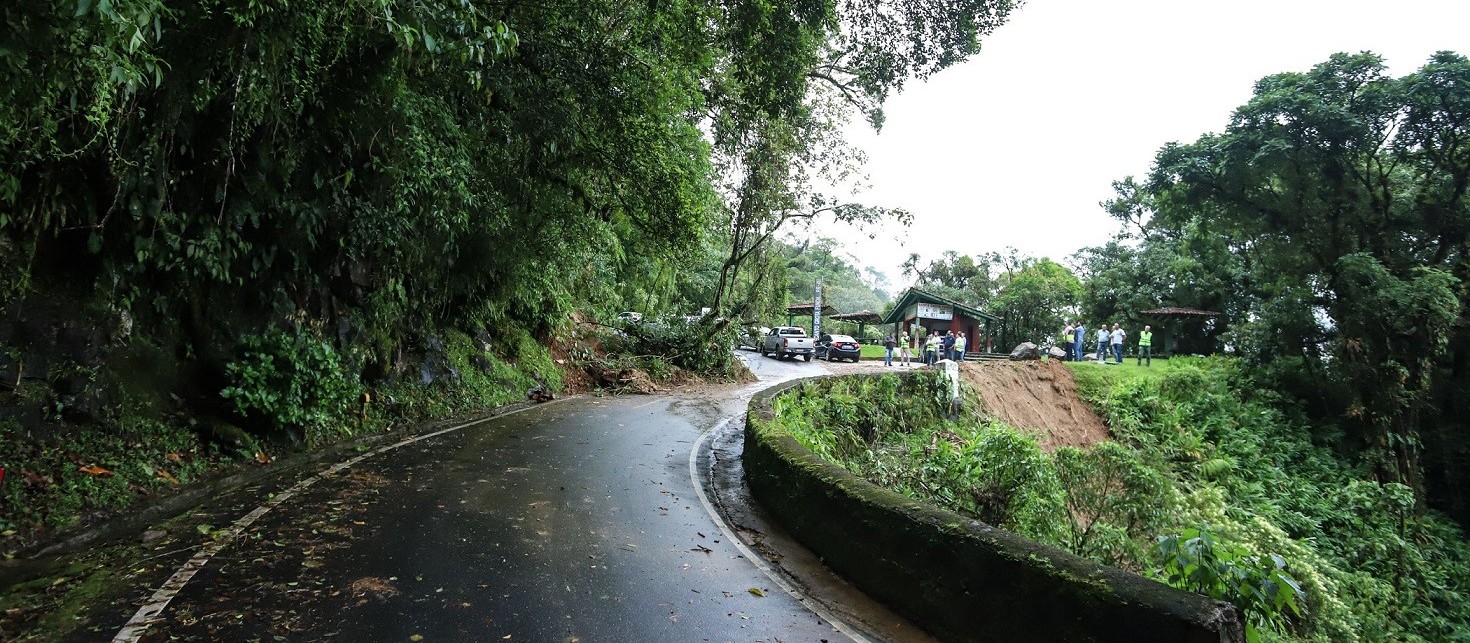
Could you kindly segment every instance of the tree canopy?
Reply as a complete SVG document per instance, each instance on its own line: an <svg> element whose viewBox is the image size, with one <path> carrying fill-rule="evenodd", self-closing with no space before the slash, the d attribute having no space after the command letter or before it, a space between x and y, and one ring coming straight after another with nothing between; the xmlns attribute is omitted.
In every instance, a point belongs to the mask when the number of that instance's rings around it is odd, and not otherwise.
<svg viewBox="0 0 1470 643"><path fill-rule="evenodd" d="M215 310L222 301L262 322L295 310L346 320L368 332L391 335L419 325L476 322L550 328L572 308L615 308L689 292L662 267L704 255L710 235L732 261L705 303L737 292L738 268L785 222L827 212L855 222L902 214L824 198L814 182L853 169L835 128L851 112L878 123L887 93L963 59L1015 8L1009 0L800 2L786 5L740 0L659 3L291 2L24 0L0 10L0 233L4 265L21 277L4 286L7 301L35 291L34 281L107 285L117 307L185 321L204 346L230 336Z"/></svg>
<svg viewBox="0 0 1470 643"><path fill-rule="evenodd" d="M1081 258L1092 277L1106 283L1142 283L1160 301L1227 311L1231 331L1220 337L1233 350L1284 375L1324 421L1356 437L1369 467L1383 479L1442 491L1434 497L1465 515L1464 472L1435 463L1467 448L1459 397L1445 394L1462 386L1470 354L1465 287L1470 265L1470 60L1442 51L1412 75L1390 78L1380 56L1339 54L1306 72L1277 74L1258 81L1252 99L1236 111L1224 132L1162 148L1147 182L1120 181L1119 198L1107 204L1109 211L1143 235L1138 250L1112 246L1086 251ZM1149 298L1100 290L1087 304L1091 308L1133 311Z"/></svg>

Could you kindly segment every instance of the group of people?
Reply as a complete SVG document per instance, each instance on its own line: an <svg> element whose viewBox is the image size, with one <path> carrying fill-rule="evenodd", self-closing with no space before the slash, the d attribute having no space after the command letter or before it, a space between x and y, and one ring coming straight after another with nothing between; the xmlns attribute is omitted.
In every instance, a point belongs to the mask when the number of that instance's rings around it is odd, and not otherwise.
<svg viewBox="0 0 1470 643"><path fill-rule="evenodd" d="M1100 363L1106 363L1110 353L1118 365L1123 362L1123 350L1128 334L1118 323L1114 323L1110 330L1105 324L1098 328L1095 334L1096 348L1096 360ZM1088 331L1083 321L1069 322L1062 332L1065 354L1075 361L1083 361L1089 339ZM1151 351L1153 334L1149 325L1145 325L1139 334L1137 348L1138 365L1151 366Z"/></svg>
<svg viewBox="0 0 1470 643"><path fill-rule="evenodd" d="M924 365L932 366L942 359L949 359L955 361L963 361L967 345L967 341L963 332L957 333L949 330L946 334L930 333L923 342L922 360ZM896 336L891 333L884 339L885 353L885 366L894 366L896 348L901 366L910 366L911 350L915 348L913 338L905 331Z"/></svg>

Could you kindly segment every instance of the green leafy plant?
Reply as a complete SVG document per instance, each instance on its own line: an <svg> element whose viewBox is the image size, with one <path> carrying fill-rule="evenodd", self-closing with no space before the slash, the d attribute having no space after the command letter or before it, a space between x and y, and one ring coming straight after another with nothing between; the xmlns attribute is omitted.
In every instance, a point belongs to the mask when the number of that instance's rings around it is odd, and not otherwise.
<svg viewBox="0 0 1470 643"><path fill-rule="evenodd" d="M1167 479L1142 461L1137 454L1117 443L1109 441L1086 450L1063 446L1054 454L1054 463L1071 520L1066 521L1065 546L1072 552L1125 568L1136 567L1134 562L1145 558L1140 544L1150 539L1162 523L1168 484Z"/></svg>
<svg viewBox="0 0 1470 643"><path fill-rule="evenodd" d="M23 538L40 529L65 527L74 524L85 514L124 506L142 495L191 481L219 457L202 444L195 432L179 424L125 417L119 426L83 428L76 433L36 439L11 418L0 420L0 450L0 461L6 464L6 481L0 488L0 501L7 509L0 517L0 552L12 545L11 538Z"/></svg>
<svg viewBox="0 0 1470 643"><path fill-rule="evenodd" d="M346 375L339 355L329 342L309 332L275 329L260 335L248 336L240 344L240 358L229 363L226 368L230 384L219 394L233 403L235 410L245 416L262 418L275 428L302 431L309 443L319 443L335 433L351 434L354 426L345 420L348 408L359 393L358 384Z"/></svg>
<svg viewBox="0 0 1470 643"><path fill-rule="evenodd" d="M1162 537L1158 540L1157 554L1163 563L1158 573L1169 585L1235 604L1246 616L1246 635L1249 642L1261 641L1261 629L1265 628L1278 633L1285 633L1293 617L1301 617L1305 595L1300 585L1286 570L1287 563L1280 555L1253 556L1245 548L1219 540L1207 525L1198 529L1189 529L1178 535Z"/></svg>

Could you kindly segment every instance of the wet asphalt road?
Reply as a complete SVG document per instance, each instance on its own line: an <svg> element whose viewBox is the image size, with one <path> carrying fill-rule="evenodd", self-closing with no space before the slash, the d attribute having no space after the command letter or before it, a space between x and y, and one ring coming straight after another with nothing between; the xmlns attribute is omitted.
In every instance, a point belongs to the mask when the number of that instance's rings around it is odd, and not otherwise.
<svg viewBox="0 0 1470 643"><path fill-rule="evenodd" d="M364 460L279 505L219 553L180 591L143 640L540 641L845 641L854 640L778 586L734 545L702 503L690 474L690 453L705 431L742 412L750 394L777 381L822 372L819 365L746 356L763 381L754 386L706 388L651 396L581 398L553 403L432 438Z"/></svg>

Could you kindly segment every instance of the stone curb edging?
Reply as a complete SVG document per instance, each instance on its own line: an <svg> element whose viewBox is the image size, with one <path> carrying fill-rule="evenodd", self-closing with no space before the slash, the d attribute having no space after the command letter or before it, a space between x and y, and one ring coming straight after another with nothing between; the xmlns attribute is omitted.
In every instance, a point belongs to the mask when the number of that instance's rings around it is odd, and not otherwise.
<svg viewBox="0 0 1470 643"><path fill-rule="evenodd" d="M946 641L1112 641L1178 643L1238 643L1244 641L1241 616L1233 606L1116 569L925 504L873 484L811 453L774 423L773 399L817 378L805 378L776 385L756 394L748 406L744 459L748 483L756 499L798 539L853 584Z"/></svg>

